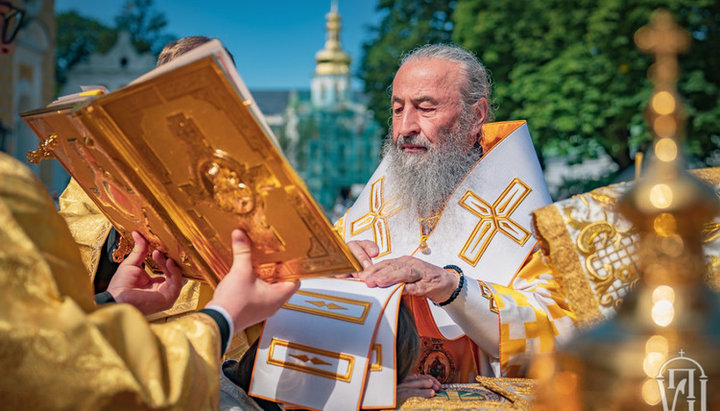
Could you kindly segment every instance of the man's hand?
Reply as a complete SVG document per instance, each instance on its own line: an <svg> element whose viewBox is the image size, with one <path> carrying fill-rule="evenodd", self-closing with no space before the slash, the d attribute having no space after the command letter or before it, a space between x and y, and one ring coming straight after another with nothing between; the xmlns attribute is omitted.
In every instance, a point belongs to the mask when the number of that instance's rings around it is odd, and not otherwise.
<svg viewBox="0 0 720 411"><path fill-rule="evenodd" d="M379 251L378 247L374 242L367 240L354 240L347 243L350 250L364 269L370 267L372 264L372 259L378 255ZM358 278L359 273L353 273L349 274L342 274L334 276L336 278Z"/></svg>
<svg viewBox="0 0 720 411"><path fill-rule="evenodd" d="M403 294L429 298L434 302L438 303L448 300L459 284L459 275L411 256L404 256L398 258L384 260L369 267L359 274L359 278L365 282L369 287L379 287L384 288L402 282L406 283Z"/></svg>
<svg viewBox="0 0 720 411"><path fill-rule="evenodd" d="M379 251L378 246L374 242L367 240L362 240L358 241L351 241L347 243L350 250L365 270L372 265L372 259L378 255Z"/></svg>
<svg viewBox="0 0 720 411"><path fill-rule="evenodd" d="M411 374L404 379L397 387L397 395L398 403L410 397L417 397L430 398L434 396L436 392L441 390L441 384L432 375Z"/></svg>
<svg viewBox="0 0 720 411"><path fill-rule="evenodd" d="M243 231L237 229L232 232L232 247L234 259L230 271L218 285L211 300L207 305L218 305L226 309L233 319L235 330L241 330L266 319L277 311L300 286L300 282L281 282L270 284L256 277L252 270L251 259L251 249L248 237Z"/></svg>
<svg viewBox="0 0 720 411"><path fill-rule="evenodd" d="M161 311L171 307L179 295L182 285L181 273L174 261L166 258L163 254L157 250L153 251L152 256L154 262L163 272L164 276L150 276L145 270L142 264L148 251L148 242L139 232L133 232L132 236L135 243L133 250L120 265L111 280L107 290L118 303L125 303L133 305L146 315Z"/></svg>

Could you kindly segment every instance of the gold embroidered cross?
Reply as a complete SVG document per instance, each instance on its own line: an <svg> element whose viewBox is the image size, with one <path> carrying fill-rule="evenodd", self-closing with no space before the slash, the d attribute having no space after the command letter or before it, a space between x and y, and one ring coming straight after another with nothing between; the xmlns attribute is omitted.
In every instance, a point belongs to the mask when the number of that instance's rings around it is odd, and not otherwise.
<svg viewBox="0 0 720 411"><path fill-rule="evenodd" d="M391 243L390 232L387 219L393 215L400 211L401 207L396 198L391 198L386 202L384 198L384 176L371 184L371 191L369 200L370 207L368 212L351 223L351 236L354 236L364 231L372 228L374 242L378 245L379 251L378 258L391 252Z"/></svg>
<svg viewBox="0 0 720 411"><path fill-rule="evenodd" d="M473 266L477 264L498 231L522 246L527 241L531 234L529 231L516 222L510 219L511 215L532 190L529 186L518 178L514 178L493 204L491 205L470 190L468 190L459 202L460 206L468 210L480 219L459 254L460 258Z"/></svg>

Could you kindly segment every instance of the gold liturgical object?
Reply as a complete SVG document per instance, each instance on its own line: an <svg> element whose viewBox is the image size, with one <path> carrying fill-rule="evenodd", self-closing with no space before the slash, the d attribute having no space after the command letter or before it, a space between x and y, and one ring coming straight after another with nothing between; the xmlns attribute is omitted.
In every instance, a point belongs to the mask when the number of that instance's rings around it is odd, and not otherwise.
<svg viewBox="0 0 720 411"><path fill-rule="evenodd" d="M706 270L702 247L702 226L718 213L718 196L712 189L685 171L680 147L683 128L683 113L675 85L679 70L675 54L689 47L689 34L677 27L669 12L657 11L652 16L650 26L641 28L634 37L640 50L656 54L656 62L649 71L656 86L645 114L656 140L647 173L621 201L620 210L640 232L639 256L640 280L637 287L625 300L614 319L588 331L556 354L554 362L548 358L540 359L534 367L538 377L544 381L538 393L536 409L559 410L600 409L615 410L661 409L668 410L720 410L720 300L705 284Z"/></svg>
<svg viewBox="0 0 720 411"><path fill-rule="evenodd" d="M86 102L58 106L24 113L23 118L41 139L40 148L28 156L40 159L55 156L78 182L125 239L129 239L131 231L138 230L155 246L164 251L180 265L184 275L216 284L229 270L232 260L230 233L236 226L246 230L253 243L253 264L260 278L271 281L358 271L360 267L345 244L335 232L303 183L271 140L272 135L231 63L215 54L189 63L145 81Z"/></svg>

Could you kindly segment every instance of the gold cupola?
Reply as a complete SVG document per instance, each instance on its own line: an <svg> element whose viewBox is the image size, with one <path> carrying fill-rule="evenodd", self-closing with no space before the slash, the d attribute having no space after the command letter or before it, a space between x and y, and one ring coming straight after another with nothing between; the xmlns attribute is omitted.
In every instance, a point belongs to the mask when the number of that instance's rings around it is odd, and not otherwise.
<svg viewBox="0 0 720 411"><path fill-rule="evenodd" d="M324 48L316 53L316 66L315 75L337 75L348 74L351 61L351 57L342 49L340 41L341 18L337 10L337 2L332 0L330 12L326 16L327 21L326 25L327 33L327 37Z"/></svg>

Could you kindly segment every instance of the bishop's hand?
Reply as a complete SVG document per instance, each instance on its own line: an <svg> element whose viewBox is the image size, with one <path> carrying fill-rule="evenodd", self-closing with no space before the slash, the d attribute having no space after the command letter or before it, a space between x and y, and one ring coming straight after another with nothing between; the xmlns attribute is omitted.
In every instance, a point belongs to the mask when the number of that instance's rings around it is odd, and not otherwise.
<svg viewBox="0 0 720 411"><path fill-rule="evenodd" d="M347 244L350 250L365 270L372 265L372 258L376 257L379 253L379 249L377 245L373 242L368 240L356 240L350 241Z"/></svg>
<svg viewBox="0 0 720 411"><path fill-rule="evenodd" d="M459 284L459 277L455 272L449 271L411 256L405 256L397 258L384 260L368 267L357 276L370 287L388 287L400 283L405 283L404 294L427 298L436 303L440 303L449 299Z"/></svg>

